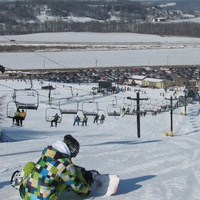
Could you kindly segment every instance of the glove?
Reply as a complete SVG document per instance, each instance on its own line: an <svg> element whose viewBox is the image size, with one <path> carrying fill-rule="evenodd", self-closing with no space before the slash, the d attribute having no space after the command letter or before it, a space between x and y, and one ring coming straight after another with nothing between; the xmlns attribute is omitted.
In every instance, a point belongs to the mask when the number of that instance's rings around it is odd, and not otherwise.
<svg viewBox="0 0 200 200"><path fill-rule="evenodd" d="M98 171L94 170L90 170L86 171L85 169L85 173L83 175L88 184L91 186L91 185L93 181L95 176L100 174Z"/></svg>
<svg viewBox="0 0 200 200"><path fill-rule="evenodd" d="M85 173L83 175L87 183L91 186L91 185L93 181L93 176L91 171L85 171Z"/></svg>

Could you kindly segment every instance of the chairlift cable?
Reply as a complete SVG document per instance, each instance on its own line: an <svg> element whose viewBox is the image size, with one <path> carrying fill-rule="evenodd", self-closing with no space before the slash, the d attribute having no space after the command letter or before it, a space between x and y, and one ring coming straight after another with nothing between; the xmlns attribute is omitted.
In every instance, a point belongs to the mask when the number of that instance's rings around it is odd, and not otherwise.
<svg viewBox="0 0 200 200"><path fill-rule="evenodd" d="M14 88L12 87L7 86L0 83L1 86L14 90Z"/></svg>
<svg viewBox="0 0 200 200"><path fill-rule="evenodd" d="M51 61L51 62L56 64L64 68L67 67L51 59L36 52L33 52L32 50L25 46L20 44L21 43L15 42L17 41L12 41L8 38L6 36L2 36L1 34L1 38L2 37L10 41L10 42L22 47L30 52L31 52L37 55L38 56L39 56L49 61Z"/></svg>
<svg viewBox="0 0 200 200"><path fill-rule="evenodd" d="M89 93L90 91L82 89L76 87L64 85L66 87L70 87L74 90L76 90L80 91L87 92ZM57 83L56 81L56 85L64 86L63 85L62 83Z"/></svg>
<svg viewBox="0 0 200 200"><path fill-rule="evenodd" d="M70 86L65 86L68 87L72 87L72 89L86 92L90 92L90 91L82 89L76 87ZM62 86L64 84L60 83L55 83L58 85Z"/></svg>

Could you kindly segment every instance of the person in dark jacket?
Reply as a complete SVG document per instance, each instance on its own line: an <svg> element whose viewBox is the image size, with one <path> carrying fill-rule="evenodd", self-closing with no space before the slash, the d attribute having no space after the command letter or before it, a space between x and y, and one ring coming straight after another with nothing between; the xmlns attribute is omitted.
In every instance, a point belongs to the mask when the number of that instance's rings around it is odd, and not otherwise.
<svg viewBox="0 0 200 200"><path fill-rule="evenodd" d="M36 163L30 162L27 163L24 168L24 178L20 184L19 188L19 192L22 199L27 200L56 200L63 191L70 188L75 192L81 194L86 195L90 193L90 185L93 181L93 177L91 171L88 171L81 167L79 167L73 164L71 158L76 157L79 152L79 144L77 140L73 136L69 135L65 135L63 141L58 141L47 147L43 150L40 159Z"/></svg>
<svg viewBox="0 0 200 200"><path fill-rule="evenodd" d="M105 119L105 115L103 114L102 114L100 119L100 123L103 124Z"/></svg>
<svg viewBox="0 0 200 200"><path fill-rule="evenodd" d="M80 121L80 117L77 115L74 120L73 126L75 126L76 122L78 125L79 126Z"/></svg>
<svg viewBox="0 0 200 200"><path fill-rule="evenodd" d="M93 123L97 123L98 124L99 115L97 113L94 119Z"/></svg>
<svg viewBox="0 0 200 200"><path fill-rule="evenodd" d="M56 115L55 115L53 120L51 122L51 127L53 127L53 122L55 122L55 127L57 127L57 125L58 121L60 117L56 112Z"/></svg>

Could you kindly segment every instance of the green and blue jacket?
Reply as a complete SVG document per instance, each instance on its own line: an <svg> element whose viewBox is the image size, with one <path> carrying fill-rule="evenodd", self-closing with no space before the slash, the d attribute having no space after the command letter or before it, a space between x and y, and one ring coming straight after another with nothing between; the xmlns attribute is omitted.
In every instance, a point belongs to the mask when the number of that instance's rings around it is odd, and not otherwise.
<svg viewBox="0 0 200 200"><path fill-rule="evenodd" d="M88 194L90 187L87 183L80 180L78 173L76 173L76 169L71 160L69 154L65 154L66 143L60 142L61 148L63 144L63 149L61 152L52 146L49 146L43 150L41 157L35 165L28 176L24 179L20 186L20 195L22 199L29 200L56 200L60 193L68 187L71 187L75 192L83 194Z"/></svg>

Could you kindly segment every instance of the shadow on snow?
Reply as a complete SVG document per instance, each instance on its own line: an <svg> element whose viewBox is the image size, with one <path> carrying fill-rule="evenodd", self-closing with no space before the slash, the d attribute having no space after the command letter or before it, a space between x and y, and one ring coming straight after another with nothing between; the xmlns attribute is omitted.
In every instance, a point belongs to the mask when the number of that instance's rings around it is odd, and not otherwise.
<svg viewBox="0 0 200 200"><path fill-rule="evenodd" d="M130 145L137 144L150 143L163 141L161 140L157 140L143 141L132 141L126 140L124 141L112 141L100 143L91 145L84 145L87 146L95 146L102 145L117 144L126 144Z"/></svg>
<svg viewBox="0 0 200 200"><path fill-rule="evenodd" d="M5 182L0 182L0 189L4 187L5 186L10 185L10 181L3 181Z"/></svg>
<svg viewBox="0 0 200 200"><path fill-rule="evenodd" d="M1 130L0 138L0 142L13 142L29 140L36 139L44 139L55 135L55 130L49 131L36 131L27 129L15 128L6 128ZM65 135L66 133L66 131L63 131L63 133L61 132L58 133ZM73 131L69 131L72 133L73 133Z"/></svg>
<svg viewBox="0 0 200 200"><path fill-rule="evenodd" d="M142 185L137 183L142 182L156 177L156 175L148 175L146 176L138 177L124 180L120 180L119 187L118 186L118 191L117 195L127 194L128 193L138 189L142 187Z"/></svg>

